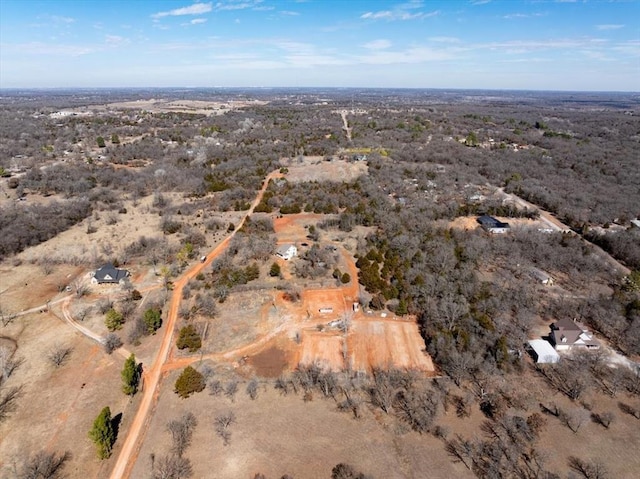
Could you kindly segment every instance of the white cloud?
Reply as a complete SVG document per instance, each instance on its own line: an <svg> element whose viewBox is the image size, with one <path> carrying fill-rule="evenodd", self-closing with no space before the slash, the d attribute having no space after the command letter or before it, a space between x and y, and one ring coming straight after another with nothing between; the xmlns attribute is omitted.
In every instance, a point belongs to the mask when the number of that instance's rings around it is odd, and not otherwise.
<svg viewBox="0 0 640 479"><path fill-rule="evenodd" d="M504 19L516 19L529 18L542 17L547 15L547 13L535 13L527 14L519 13L516 13L512 14L508 14L503 16Z"/></svg>
<svg viewBox="0 0 640 479"><path fill-rule="evenodd" d="M195 3L191 6L174 9L169 11L159 12L151 15L152 18L157 19L169 16L199 15L206 13L211 12L213 7L211 2L207 3Z"/></svg>
<svg viewBox="0 0 640 479"><path fill-rule="evenodd" d="M291 11L280 11L280 14L288 16L297 16L301 14L299 12Z"/></svg>
<svg viewBox="0 0 640 479"><path fill-rule="evenodd" d="M597 30L605 31L608 30L615 30L623 28L626 25L620 24L599 24L601 25L596 25Z"/></svg>
<svg viewBox="0 0 640 479"><path fill-rule="evenodd" d="M259 8L259 6L262 2L262 0L254 0L244 1L232 0L228 2L219 2L215 4L214 10L218 11L241 10L251 8Z"/></svg>
<svg viewBox="0 0 640 479"><path fill-rule="evenodd" d="M190 21L190 24L194 25L206 23L208 19L204 18L195 18Z"/></svg>
<svg viewBox="0 0 640 479"><path fill-rule="evenodd" d="M407 3L400 4L389 10L383 10L375 12L371 11L365 13L360 16L361 19L372 20L386 20L390 21L399 20L411 20L432 17L440 14L440 11L433 11L429 12L419 11L414 13L413 11L422 8L424 5L422 0L411 0Z"/></svg>
<svg viewBox="0 0 640 479"><path fill-rule="evenodd" d="M390 48L392 44L389 40L383 39L378 39L361 45L363 48L373 50L380 50Z"/></svg>
<svg viewBox="0 0 640 479"><path fill-rule="evenodd" d="M121 36L115 35L106 35L105 38L105 42L108 46L113 47L117 47L126 45L130 43L129 39L126 38Z"/></svg>
<svg viewBox="0 0 640 479"><path fill-rule="evenodd" d="M477 6L487 4L491 2L491 0L475 0L471 2L472 5Z"/></svg>

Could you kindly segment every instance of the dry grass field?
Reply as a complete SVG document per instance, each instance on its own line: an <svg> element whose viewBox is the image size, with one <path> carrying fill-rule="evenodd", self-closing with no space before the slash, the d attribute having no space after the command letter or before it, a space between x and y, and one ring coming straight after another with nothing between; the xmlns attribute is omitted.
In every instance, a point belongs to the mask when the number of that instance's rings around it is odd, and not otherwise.
<svg viewBox="0 0 640 479"><path fill-rule="evenodd" d="M337 411L334 401L316 398L308 402L295 395L281 396L268 381L260 386L257 400L251 400L245 393L245 384L240 384L238 392L233 400L224 396L211 396L206 391L184 400L171 392L177 373L167 378L147 436L155 439L144 443L131 477L148 477L151 469L150 454L157 458L168 453L170 439L165 427L167 421L178 418L186 411L192 411L198 420L191 447L186 454L194 466L194 477L225 479L252 478L258 471L270 478L277 478L286 473L296 478L313 479L329 479L332 466L340 462L347 462L378 479L472 477L461 464L453 464L449 459L441 442L431 436L421 436L411 432L398 432L389 417L377 417L369 413L358 419ZM228 446L215 434L213 424L215 417L233 411L237 422L230 427L231 438Z"/></svg>

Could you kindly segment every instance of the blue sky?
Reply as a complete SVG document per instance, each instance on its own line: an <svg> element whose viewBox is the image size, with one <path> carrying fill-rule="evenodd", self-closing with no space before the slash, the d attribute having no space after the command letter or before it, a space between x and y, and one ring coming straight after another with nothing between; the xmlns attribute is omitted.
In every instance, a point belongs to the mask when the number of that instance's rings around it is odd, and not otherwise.
<svg viewBox="0 0 640 479"><path fill-rule="evenodd" d="M640 0L407 0L399 2L378 0L165 0L76 0L72 1L0 0L0 88L85 87L239 86L460 88L613 91L640 91Z"/></svg>

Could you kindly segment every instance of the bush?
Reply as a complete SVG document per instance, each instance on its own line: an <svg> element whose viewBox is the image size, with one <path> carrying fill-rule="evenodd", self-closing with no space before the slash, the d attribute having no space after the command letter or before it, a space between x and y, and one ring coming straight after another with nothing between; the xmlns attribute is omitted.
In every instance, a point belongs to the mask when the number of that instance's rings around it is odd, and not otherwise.
<svg viewBox="0 0 640 479"><path fill-rule="evenodd" d="M115 310L116 309L110 308L107 312L105 316L105 324L109 331L113 332L113 331L121 329L125 321L123 315Z"/></svg>
<svg viewBox="0 0 640 479"><path fill-rule="evenodd" d="M203 375L190 366L187 366L178 378L175 384L174 392L183 398L186 398L195 392L201 392L205 387L205 381Z"/></svg>
<svg viewBox="0 0 640 479"><path fill-rule="evenodd" d="M142 299L142 295L141 294L137 289L133 289L130 294L130 295L131 300L137 301Z"/></svg>
<svg viewBox="0 0 640 479"><path fill-rule="evenodd" d="M194 352L201 348L201 338L197 331L193 325L187 325L180 330L179 335L177 342L177 346L179 350L188 349L190 352Z"/></svg>
<svg viewBox="0 0 640 479"><path fill-rule="evenodd" d="M147 328L147 332L150 334L154 334L162 325L161 311L154 308L150 308L145 311L144 316L144 322Z"/></svg>
<svg viewBox="0 0 640 479"><path fill-rule="evenodd" d="M269 275L272 277L276 277L280 276L281 272L281 268L279 264L275 262L271 265L269 272Z"/></svg>
<svg viewBox="0 0 640 479"><path fill-rule="evenodd" d="M351 278L349 274L348 273L344 273L343 275L342 273L341 280L342 284L346 284L350 282Z"/></svg>

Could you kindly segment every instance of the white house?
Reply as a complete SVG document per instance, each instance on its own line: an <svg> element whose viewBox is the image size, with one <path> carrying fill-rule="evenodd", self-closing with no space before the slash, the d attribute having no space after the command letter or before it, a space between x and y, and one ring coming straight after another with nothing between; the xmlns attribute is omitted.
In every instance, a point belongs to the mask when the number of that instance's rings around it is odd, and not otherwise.
<svg viewBox="0 0 640 479"><path fill-rule="evenodd" d="M279 246L276 252L276 255L285 260L289 260L296 256L297 256L297 246L290 244Z"/></svg>
<svg viewBox="0 0 640 479"><path fill-rule="evenodd" d="M554 282L552 277L547 273L541 270L536 268L532 268L530 272L530 276L542 284L546 286L551 286Z"/></svg>
<svg viewBox="0 0 640 479"><path fill-rule="evenodd" d="M540 364L551 363L555 363L559 362L560 357L558 353L548 341L541 339L535 339L528 342L530 346L533 351L534 358L536 363Z"/></svg>

